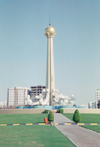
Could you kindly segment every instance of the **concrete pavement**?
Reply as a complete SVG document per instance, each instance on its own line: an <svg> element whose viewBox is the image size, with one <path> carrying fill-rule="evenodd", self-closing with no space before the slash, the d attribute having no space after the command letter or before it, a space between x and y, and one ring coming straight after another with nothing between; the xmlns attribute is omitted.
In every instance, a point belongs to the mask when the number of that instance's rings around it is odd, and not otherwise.
<svg viewBox="0 0 100 147"><path fill-rule="evenodd" d="M100 133L98 133L94 131L87 129L84 128L80 126L76 125L58 125L54 127L56 127L56 128L70 140L71 140L74 145L78 147L100 147ZM63 115L59 113L54 113L54 123L67 123L67 122L71 123L72 121L67 118Z"/></svg>

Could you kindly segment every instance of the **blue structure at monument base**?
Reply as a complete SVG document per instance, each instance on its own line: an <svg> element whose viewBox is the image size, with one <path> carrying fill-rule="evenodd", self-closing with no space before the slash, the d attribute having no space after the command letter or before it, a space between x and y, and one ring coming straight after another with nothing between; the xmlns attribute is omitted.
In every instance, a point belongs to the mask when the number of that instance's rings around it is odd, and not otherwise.
<svg viewBox="0 0 100 147"><path fill-rule="evenodd" d="M66 105L68 106L17 106L16 109L44 109L51 110L55 109L55 110L63 108L86 108L83 106L79 106L73 107L75 106L70 106Z"/></svg>

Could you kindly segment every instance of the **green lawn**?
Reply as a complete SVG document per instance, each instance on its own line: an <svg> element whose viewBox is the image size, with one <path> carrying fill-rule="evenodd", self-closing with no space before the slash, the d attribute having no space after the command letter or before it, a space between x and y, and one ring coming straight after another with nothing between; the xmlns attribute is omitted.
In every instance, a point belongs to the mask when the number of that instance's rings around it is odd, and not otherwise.
<svg viewBox="0 0 100 147"><path fill-rule="evenodd" d="M80 113L81 117L81 119L80 123L100 123L100 114L86 114ZM63 115L67 117L68 117L71 121L73 117L73 113L64 113Z"/></svg>
<svg viewBox="0 0 100 147"><path fill-rule="evenodd" d="M61 132L56 129L56 127L52 126L42 126L36 125L28 126L24 125L26 126L0 126L0 147L37 147L41 146L46 147L74 147L74 146ZM44 122L44 118L48 116L48 114L0 114L0 124L5 124L22 123L42 123Z"/></svg>
<svg viewBox="0 0 100 147"><path fill-rule="evenodd" d="M90 126L86 125L85 126L81 126L83 127L97 132L100 133L100 126L99 125L97 126L92 126L88 125Z"/></svg>
<svg viewBox="0 0 100 147"><path fill-rule="evenodd" d="M3 126L5 127L0 127L0 132L3 132L1 133L0 134L0 146L3 147L37 147L41 146L46 147L74 147L74 145L61 133L53 126Z"/></svg>
<svg viewBox="0 0 100 147"><path fill-rule="evenodd" d="M100 114L85 114L81 113L80 116L81 114L81 119L80 123L100 123ZM100 133L100 125L96 126L89 125L86 125L82 126L82 127L95 131ZM72 112L71 114L69 113L64 113L64 116L68 117L71 121L72 120L73 116Z"/></svg>
<svg viewBox="0 0 100 147"><path fill-rule="evenodd" d="M49 116L47 115L49 114L0 114L0 124L3 124L1 123L6 124L21 123L43 123L44 122L44 118Z"/></svg>

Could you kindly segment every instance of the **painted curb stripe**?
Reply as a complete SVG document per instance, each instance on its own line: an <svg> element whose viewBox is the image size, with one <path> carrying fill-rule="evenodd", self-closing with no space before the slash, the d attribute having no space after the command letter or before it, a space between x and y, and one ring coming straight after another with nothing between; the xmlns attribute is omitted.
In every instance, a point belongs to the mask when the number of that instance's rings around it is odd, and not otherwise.
<svg viewBox="0 0 100 147"><path fill-rule="evenodd" d="M58 125L58 123L55 123L55 125Z"/></svg>
<svg viewBox="0 0 100 147"><path fill-rule="evenodd" d="M97 125L97 123L90 123L90 125Z"/></svg>
<svg viewBox="0 0 100 147"><path fill-rule="evenodd" d="M49 124L41 123L27 123L23 124L0 124L0 126L13 126L26 125L50 125L48 126L53 125L80 125L78 126L85 125L100 125L100 124L96 123L76 123L78 124L74 123L53 123Z"/></svg>
<svg viewBox="0 0 100 147"><path fill-rule="evenodd" d="M53 125L55 124L51 122L51 125Z"/></svg>
<svg viewBox="0 0 100 147"><path fill-rule="evenodd" d="M39 123L39 125L45 125L45 123Z"/></svg>
<svg viewBox="0 0 100 147"><path fill-rule="evenodd" d="M0 126L7 126L7 124L0 124Z"/></svg>
<svg viewBox="0 0 100 147"><path fill-rule="evenodd" d="M33 125L38 125L40 124L33 123Z"/></svg>
<svg viewBox="0 0 100 147"><path fill-rule="evenodd" d="M7 124L7 126L12 126L14 124Z"/></svg>
<svg viewBox="0 0 100 147"><path fill-rule="evenodd" d="M71 123L64 123L64 125L71 125Z"/></svg>
<svg viewBox="0 0 100 147"><path fill-rule="evenodd" d="M58 123L51 123L51 125L58 125Z"/></svg>
<svg viewBox="0 0 100 147"><path fill-rule="evenodd" d="M84 125L84 123L77 123L77 125Z"/></svg>
<svg viewBox="0 0 100 147"><path fill-rule="evenodd" d="M21 124L13 124L13 126L17 126Z"/></svg>
<svg viewBox="0 0 100 147"><path fill-rule="evenodd" d="M26 125L34 125L31 123L26 123Z"/></svg>

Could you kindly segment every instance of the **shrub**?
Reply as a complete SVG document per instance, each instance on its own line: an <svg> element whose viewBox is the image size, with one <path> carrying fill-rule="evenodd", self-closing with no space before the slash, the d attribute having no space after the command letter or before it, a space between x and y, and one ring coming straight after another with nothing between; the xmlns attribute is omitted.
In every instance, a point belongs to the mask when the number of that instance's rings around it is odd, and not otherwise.
<svg viewBox="0 0 100 147"><path fill-rule="evenodd" d="M79 112L78 109L76 109L73 115L73 121L77 123L81 120L81 117Z"/></svg>
<svg viewBox="0 0 100 147"><path fill-rule="evenodd" d="M48 121L52 122L54 120L54 116L51 110L50 113L48 115Z"/></svg>
<svg viewBox="0 0 100 147"><path fill-rule="evenodd" d="M60 108L59 113L63 114L63 109L61 109Z"/></svg>
<svg viewBox="0 0 100 147"><path fill-rule="evenodd" d="M49 111L50 110L45 110L45 113L48 113Z"/></svg>

